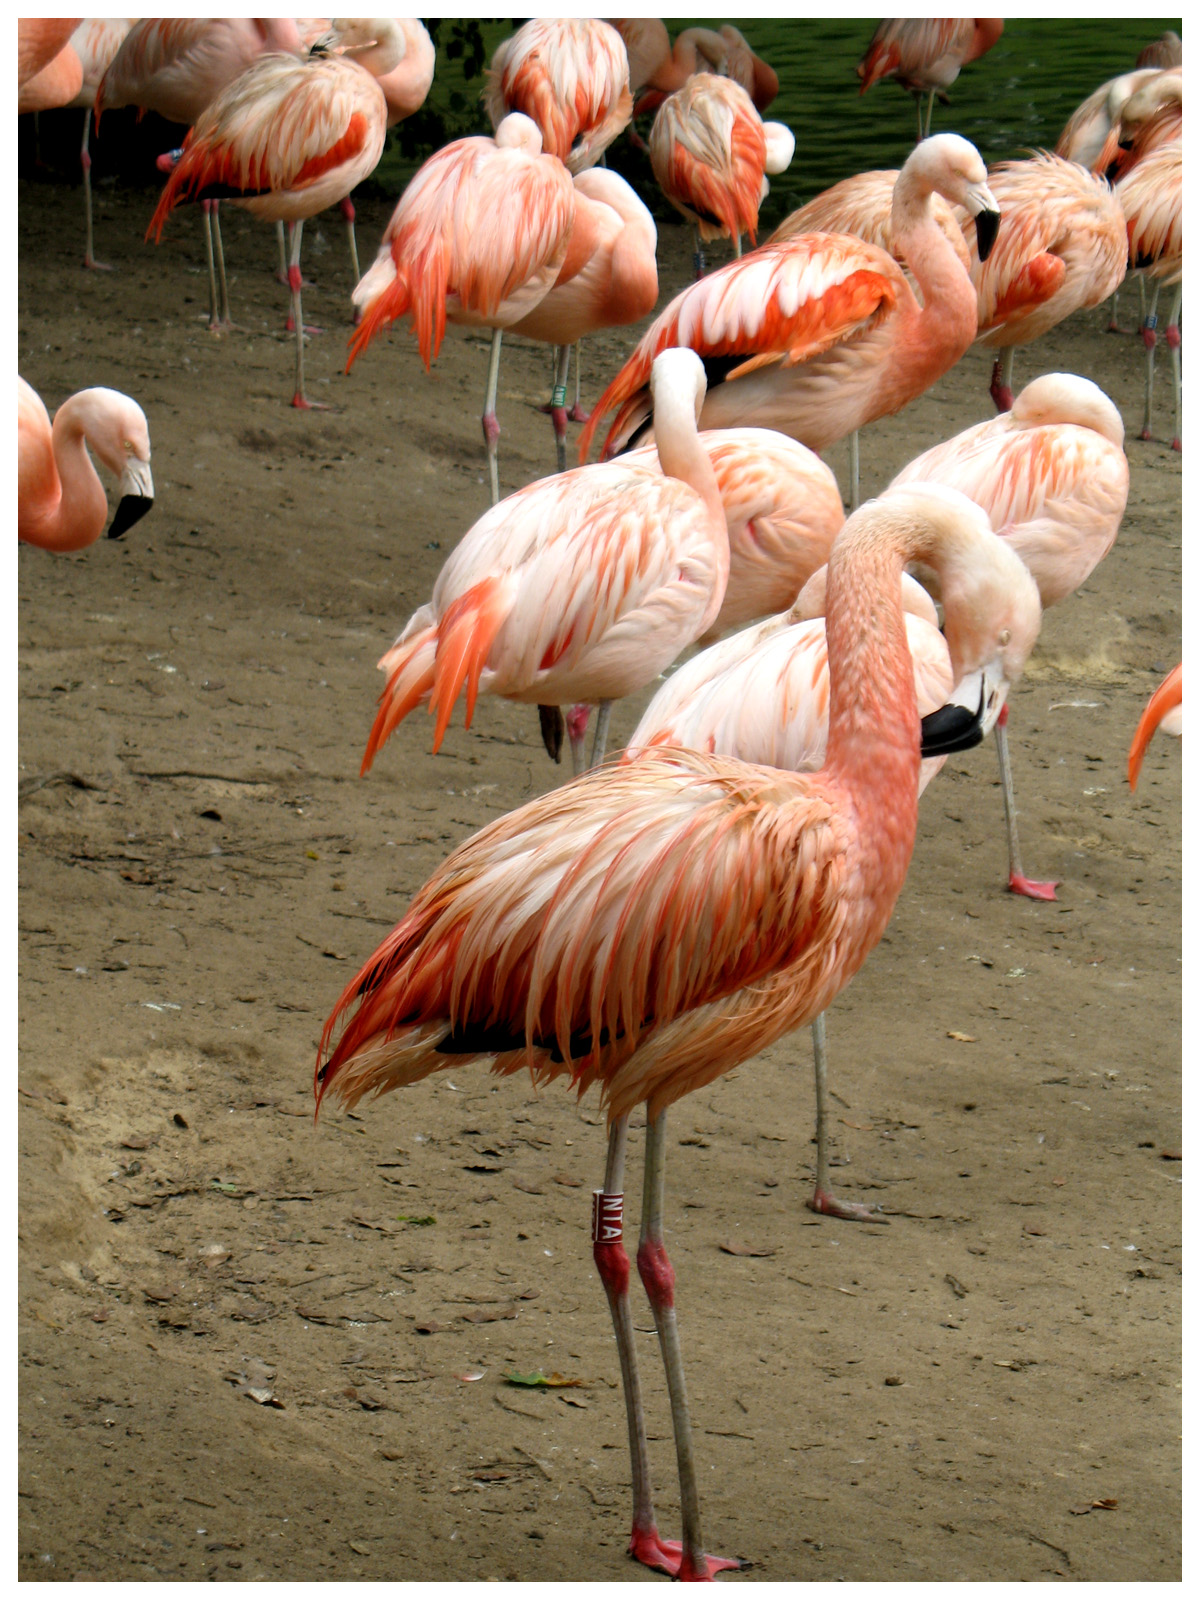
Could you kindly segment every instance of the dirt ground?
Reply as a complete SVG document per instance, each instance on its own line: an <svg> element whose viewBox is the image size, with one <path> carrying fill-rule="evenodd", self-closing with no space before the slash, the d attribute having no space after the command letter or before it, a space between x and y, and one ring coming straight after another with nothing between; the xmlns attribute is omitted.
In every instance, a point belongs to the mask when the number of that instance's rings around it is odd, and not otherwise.
<svg viewBox="0 0 1200 1600"><path fill-rule="evenodd" d="M156 507L125 539L66 558L20 548L20 1575L26 1578L663 1580L627 1560L628 1462L612 1331L589 1251L590 1191L602 1178L604 1133L593 1103L474 1070L313 1125L311 1077L318 1031L342 988L448 849L491 818L555 783L531 708L489 701L431 757L428 719L405 722L364 782L356 774L378 687L374 663L488 499L480 425L486 344L453 328L431 377L404 334L385 339L342 377L350 271L335 213L309 232L310 383L330 411L290 411L291 352L269 230L226 208L235 334L208 334L197 218L181 212L158 250L141 242L151 195L102 193L96 251L119 270L84 274L79 190L20 186L20 369L52 409L76 388L106 383L140 399L152 430ZM1011 711L1026 869L1063 880L1054 905L1008 895L1000 794L991 748L954 758L925 798L911 874L887 937L829 1016L840 1190L879 1205L886 1225L818 1220L805 1209L813 1151L809 1039L788 1040L673 1111L667 1208L710 1548L753 1560L744 1580L1166 1580L1180 1577L1180 745L1156 739L1131 797L1124 756L1146 696L1181 653L1180 455L1140 440L1142 347L1079 315L1017 361L1017 382L1056 368L1091 375L1117 400L1130 433L1131 499L1116 547L1078 595L1051 613ZM863 435L865 489L875 491L915 452L989 414L986 354L973 352L920 402ZM501 475L506 492L553 468L546 350L512 341L501 372ZM669 1420L651 1318L638 1320L662 1529L679 1526ZM586 347L585 400L632 346L617 332ZM682 229L661 234L664 296L690 272ZM578 1387L529 1390L503 1378L540 1371L579 1380ZM369 259L387 212L364 203L360 238ZM650 691L614 713L615 742L630 733ZM1155 423L1170 436L1170 382L1162 371Z"/></svg>

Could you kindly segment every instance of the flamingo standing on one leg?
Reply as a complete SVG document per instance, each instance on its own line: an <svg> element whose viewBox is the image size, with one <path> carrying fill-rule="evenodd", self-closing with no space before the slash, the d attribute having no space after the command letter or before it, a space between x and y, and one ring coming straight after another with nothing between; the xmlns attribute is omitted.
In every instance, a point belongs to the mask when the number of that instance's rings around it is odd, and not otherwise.
<svg viewBox="0 0 1200 1600"><path fill-rule="evenodd" d="M85 110L80 158L84 184L86 227L86 239L83 266L88 269L111 270L93 257L93 219L89 138L94 101L99 83L132 25L128 19L84 19L71 37L71 46L80 58L82 74L81 88L70 104Z"/></svg>
<svg viewBox="0 0 1200 1600"><path fill-rule="evenodd" d="M497 127L495 140L476 136L452 142L425 162L400 198L383 237L378 256L357 287L353 298L364 314L351 341L347 372L378 331L400 317L410 317L426 371L439 352L447 321L493 328L493 337L483 420L493 507L499 500L498 451L499 427L495 412L502 330L522 320L555 285L565 260L576 206L574 189L565 167L556 157L543 153L540 132L528 117L514 112Z"/></svg>
<svg viewBox="0 0 1200 1600"><path fill-rule="evenodd" d="M700 425L707 428L757 425L776 429L819 451L879 417L900 411L956 362L976 337L976 295L966 271L932 216L931 196L936 193L974 214L983 255L1001 222L983 162L972 145L955 134L943 134L924 141L908 157L893 188L891 234L921 289L923 306L891 255L864 241L837 234L806 235L763 246L686 289L662 311L597 404L580 442L581 460L605 411L620 407L604 446L609 453L637 439L650 418L645 386L653 356L670 345L688 345L705 359L710 384Z"/></svg>
<svg viewBox="0 0 1200 1600"><path fill-rule="evenodd" d="M94 97L97 134L104 108L137 105L140 114L150 109L170 121L192 126L215 97L264 53L283 52L299 57L302 49L295 19L205 18L141 19L132 26L102 78ZM205 200L202 207L210 292L209 329L217 334L232 327L216 200Z"/></svg>
<svg viewBox="0 0 1200 1600"><path fill-rule="evenodd" d="M1129 268L1141 277L1151 277L1154 285L1142 332L1147 354L1144 418L1141 439L1150 440L1158 292L1163 282L1176 288L1165 334L1172 359L1175 396L1175 434L1171 442L1172 449L1181 450L1181 388L1179 320L1182 272L1182 146L1177 142L1163 146L1138 162L1116 186L1116 197L1127 220Z"/></svg>
<svg viewBox="0 0 1200 1600"><path fill-rule="evenodd" d="M731 79L709 73L697 73L664 101L654 119L649 138L650 163L664 196L693 224L696 277L704 276L703 241L724 237L732 239L736 258L741 258L741 233L747 231L753 244L756 240L759 206L768 189L765 174L785 171L796 148L793 134L781 123L764 124L746 91Z"/></svg>
<svg viewBox="0 0 1200 1600"><path fill-rule="evenodd" d="M188 133L179 159L161 196L147 233L158 240L170 211L185 198L202 199L213 188L262 218L296 223L289 272L296 340L296 378L292 406L311 409L304 391L300 251L302 221L339 200L375 168L384 147L387 105L376 78L395 63L402 48L401 36L388 19L350 20L339 26L342 55L313 54L301 60L279 53L260 58L207 106Z"/></svg>
<svg viewBox="0 0 1200 1600"><path fill-rule="evenodd" d="M149 432L144 412L134 400L108 388L91 388L72 395L56 411L53 424L41 399L26 381L18 377L18 539L56 551L75 551L93 543L102 533L108 510L106 494L88 454L89 446L119 481L121 499L108 531L109 538L118 538L148 512L153 503Z"/></svg>
<svg viewBox="0 0 1200 1600"><path fill-rule="evenodd" d="M655 695L631 738L624 760L636 759L644 748L680 746L795 771L816 771L824 762L828 729L829 671L824 619L827 568L821 568L804 588L791 610L702 651L672 674ZM1025 594L1023 637L1033 646L1041 607L1033 580L1014 551L1002 554L982 539L988 554L982 592L967 573L957 574L958 587L944 593L946 636L938 630L936 608L927 593L906 573L901 582L908 646L912 657L918 713L924 725L923 747L934 750L936 730L950 735L983 698L985 733L1003 707L1006 686L978 685L976 675L956 688L956 653L963 626L979 626L978 608L988 603L995 570L1007 560L1011 602ZM849 1220L880 1220L871 1209L839 1200L830 1184L826 1041L823 1015L812 1026L816 1108L816 1176L809 1209ZM944 764L945 756L930 754L921 764L918 796ZM934 716L953 697L962 705L961 715ZM973 507L974 514L982 537L987 520ZM940 491L957 500L956 490Z"/></svg>
<svg viewBox="0 0 1200 1600"><path fill-rule="evenodd" d="M1014 347L1034 340L1074 312L1099 305L1113 293L1125 276L1127 249L1124 214L1109 185L1077 164L1043 151L1026 160L1004 162L988 170L988 180L1006 221L985 262L978 259L972 223L964 220L963 232L973 251L971 272L978 296L978 341L1001 352L992 371L991 393L998 410L1011 408Z"/></svg>
<svg viewBox="0 0 1200 1600"><path fill-rule="evenodd" d="M1045 609L1059 603L1077 590L1113 546L1124 512L1130 483L1123 424L1116 406L1092 381L1072 375L1051 373L1027 385L1008 412L965 431L915 459L892 482L941 482L966 494L987 512L993 528L1012 546L1033 575ZM1007 706L996 726L1009 852L1009 889L1033 899L1054 900L1056 883L1031 880L1022 871L1016 825L1016 809L1006 734Z"/></svg>
<svg viewBox="0 0 1200 1600"><path fill-rule="evenodd" d="M918 142L930 134L934 97L946 98L945 91L956 80L963 65L977 59L993 47L1004 31L1002 19L921 19L888 19L880 23L855 71L861 80L860 95L881 79L890 76L917 98ZM928 111L923 124L919 99L928 91L929 99Z"/></svg>
<svg viewBox="0 0 1200 1600"><path fill-rule="evenodd" d="M733 1562L705 1553L671 1266L663 1235L666 1110L827 1008L882 936L902 886L915 839L921 736L899 595L904 561L923 556L943 573L978 560L974 519L915 487L863 507L846 525L831 554L827 624L830 676L829 738L823 771L799 776L693 751L649 752L635 763L602 767L500 819L459 847L418 893L406 915L344 991L322 1034L314 1089L348 1106L446 1069L489 1060L500 1075L529 1069L537 1083L565 1076L580 1093L598 1084L610 1127L605 1183L593 1202L594 1257L614 1319L629 1424L634 1512L630 1554L682 1580L706 1580ZM661 1538L655 1523L622 1229L624 1155L629 1115L641 1103L647 1111L646 1172L637 1265L655 1315L671 1401L683 1524L681 1545ZM1000 581L986 627L967 642L964 670L997 660L1002 677L1027 643Z"/></svg>
<svg viewBox="0 0 1200 1600"><path fill-rule="evenodd" d="M1179 738L1182 734L1182 664L1178 664L1167 676L1153 693L1139 721L1129 752L1127 773L1130 789L1135 791L1146 749L1155 731L1161 726L1163 732Z"/></svg>
<svg viewBox="0 0 1200 1600"><path fill-rule="evenodd" d="M468 727L478 692L539 704L549 753L562 726L546 709L577 701L600 704L592 762L602 759L612 701L645 686L714 622L729 574L729 542L724 511L711 460L697 438L695 416L705 388L702 368L691 352L669 352L656 363L653 383L666 427L659 440L661 468L620 462L580 468L535 482L495 506L468 531L438 575L430 603L416 612L378 665L389 674L361 766L364 774L396 725L421 703L436 715L433 750L439 749L455 703L465 688Z"/></svg>

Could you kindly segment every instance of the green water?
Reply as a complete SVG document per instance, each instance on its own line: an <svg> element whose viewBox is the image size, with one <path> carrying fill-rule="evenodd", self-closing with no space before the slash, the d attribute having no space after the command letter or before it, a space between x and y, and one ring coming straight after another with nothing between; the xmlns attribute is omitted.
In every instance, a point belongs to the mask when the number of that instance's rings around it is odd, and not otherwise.
<svg viewBox="0 0 1200 1600"><path fill-rule="evenodd" d="M790 171L775 179L761 218L767 228L831 183L861 170L899 166L913 146L916 126L915 99L891 82L881 82L860 98L855 68L872 35L875 19L734 19L752 47L777 70L782 88L766 117L787 123L796 136L797 151ZM1132 67L1141 48L1168 28L1183 32L1179 18L1097 19L1008 20L1001 40L987 55L966 67L949 92L950 105L934 107L933 131L955 131L972 140L988 163L1019 156L1032 147L1052 147L1067 119L1079 102L1104 81ZM440 45L430 107L455 105L457 122L477 104L481 80L464 81L460 62L448 60ZM609 153L609 163L627 177L661 218L677 216L658 196L649 164L621 138ZM390 150L376 178L391 197L396 197L418 164ZM487 57L512 29L507 22L484 21L481 26ZM672 37L688 25L714 25L713 18L668 19ZM491 131L480 107L474 131Z"/></svg>

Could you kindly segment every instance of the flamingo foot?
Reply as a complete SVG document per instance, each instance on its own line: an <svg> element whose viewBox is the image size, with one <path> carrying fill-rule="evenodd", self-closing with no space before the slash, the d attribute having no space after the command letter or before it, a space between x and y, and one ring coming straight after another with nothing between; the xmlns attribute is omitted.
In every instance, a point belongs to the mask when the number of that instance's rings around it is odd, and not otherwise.
<svg viewBox="0 0 1200 1600"><path fill-rule="evenodd" d="M85 269L105 271L114 271L111 265L100 262L89 256L85 255L82 265Z"/></svg>
<svg viewBox="0 0 1200 1600"><path fill-rule="evenodd" d="M717 1573L728 1570L743 1570L751 1564L739 1559L707 1555L703 1558L707 1571L701 1574L692 1562L685 1558L681 1542L660 1537L652 1524L648 1530L633 1529L627 1553L636 1560L679 1581L710 1581Z"/></svg>
<svg viewBox="0 0 1200 1600"><path fill-rule="evenodd" d="M1004 384L1001 380L1001 361L997 360L994 366L989 392L999 412L1006 412L1012 409L1014 396L1011 388Z"/></svg>
<svg viewBox="0 0 1200 1600"><path fill-rule="evenodd" d="M1170 448L1178 452L1181 451L1181 441L1177 436L1171 440Z"/></svg>
<svg viewBox="0 0 1200 1600"><path fill-rule="evenodd" d="M316 325L305 324L303 330L305 336L322 335L325 331L323 327ZM293 316L289 314L285 324L285 333L294 334L295 330L295 321Z"/></svg>
<svg viewBox="0 0 1200 1600"><path fill-rule="evenodd" d="M311 401L300 391L296 391L290 403L292 408L304 410L331 410L331 406L325 403Z"/></svg>
<svg viewBox="0 0 1200 1600"><path fill-rule="evenodd" d="M567 413L567 419L575 423L586 424L590 419L590 412L585 411L577 401Z"/></svg>
<svg viewBox="0 0 1200 1600"><path fill-rule="evenodd" d="M1030 879L1023 874L1013 871L1009 878L1008 887L1011 892L1036 900L1045 901L1056 901L1055 889L1062 880L1039 881Z"/></svg>
<svg viewBox="0 0 1200 1600"><path fill-rule="evenodd" d="M807 1208L816 1213L836 1217L844 1220L863 1221L888 1224L888 1219L880 1214L875 1208L842 1200L835 1196L830 1190L816 1186L812 1196L806 1202Z"/></svg>
<svg viewBox="0 0 1200 1600"><path fill-rule="evenodd" d="M1152 432L1148 426L1142 429L1139 436L1142 441L1148 442L1152 441L1153 437Z"/></svg>
<svg viewBox="0 0 1200 1600"><path fill-rule="evenodd" d="M1114 318L1107 326L1106 332L1114 334L1122 334L1126 332Z"/></svg>

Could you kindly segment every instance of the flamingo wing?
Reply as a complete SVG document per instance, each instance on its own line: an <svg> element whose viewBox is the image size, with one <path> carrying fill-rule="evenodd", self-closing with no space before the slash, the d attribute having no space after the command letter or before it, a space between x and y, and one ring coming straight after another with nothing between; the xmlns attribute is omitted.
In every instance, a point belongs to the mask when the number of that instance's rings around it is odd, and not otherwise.
<svg viewBox="0 0 1200 1600"><path fill-rule="evenodd" d="M651 161L657 180L672 203L687 216L694 217L705 239L727 235L731 238L744 231L755 239L766 154L764 127L746 91L730 79L699 72L663 103L654 120L649 139Z"/></svg>
<svg viewBox="0 0 1200 1600"><path fill-rule="evenodd" d="M580 441L580 461L585 460L600 418L615 407L622 408L607 437L611 440L648 386L651 366L660 350L675 346L692 347L703 359L710 386L773 363L786 367L809 359L845 339L867 332L891 313L899 301L912 295L900 268L888 254L862 240L835 234L805 234L775 245L765 245L685 289L660 314L596 404Z"/></svg>
<svg viewBox="0 0 1200 1600"><path fill-rule="evenodd" d="M612 1092L611 1075L657 1032L675 1030L699 1010L723 1005L734 1027L737 995L761 1006L753 987L783 969L801 986L810 966L816 979L847 913L842 898L849 842L844 822L811 781L763 768L677 750L598 770L499 819L453 852L416 896L407 914L345 990L323 1032L316 1086L350 1105L462 1059L494 1058L494 1070L508 1073L527 1065L538 1081L569 1072L581 1090L601 1077L614 1116L623 1108ZM658 1091L665 1105L687 1089L678 1084ZM773 1037L795 1024L780 1011ZM705 1061L705 1080L725 1069L717 1049L716 1071ZM646 1098L636 1081L625 1095ZM821 1001L819 981L807 992Z"/></svg>
<svg viewBox="0 0 1200 1600"><path fill-rule="evenodd" d="M1131 269L1149 270L1150 275L1170 283L1178 282L1182 271L1182 147L1176 142L1162 147L1137 164L1118 184L1115 191L1126 218Z"/></svg>

